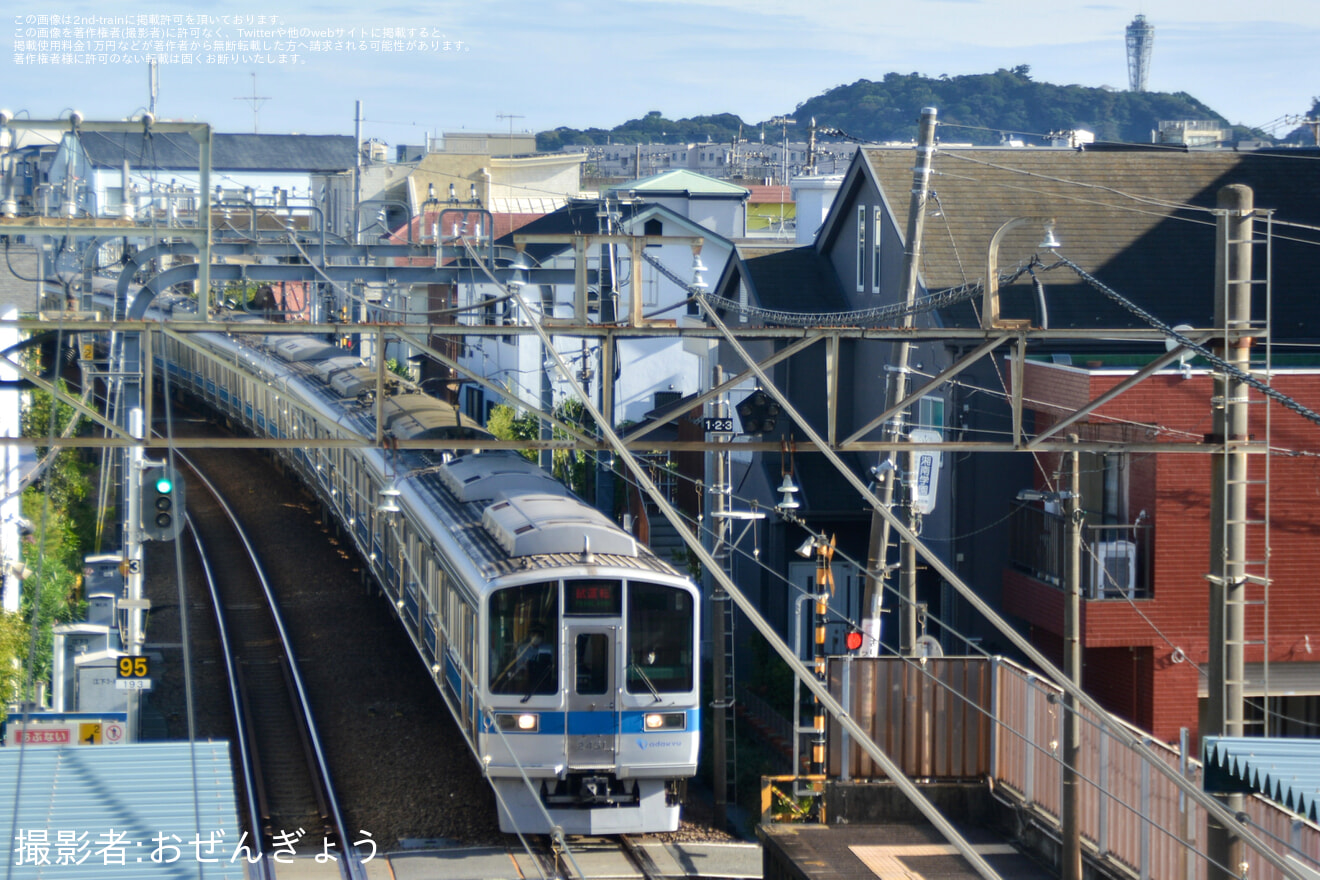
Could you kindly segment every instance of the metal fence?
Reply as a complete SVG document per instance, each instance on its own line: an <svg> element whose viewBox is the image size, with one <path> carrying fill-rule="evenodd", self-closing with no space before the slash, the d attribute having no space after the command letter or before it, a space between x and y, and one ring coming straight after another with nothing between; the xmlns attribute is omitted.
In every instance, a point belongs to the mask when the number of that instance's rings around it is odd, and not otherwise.
<svg viewBox="0 0 1320 880"><path fill-rule="evenodd" d="M830 665L830 691L909 777L920 779L984 778L996 792L1046 825L1057 828L1062 811L1063 690L1016 664L999 658L933 658L922 661L888 658L834 658ZM1207 876L1205 811L1119 738L1114 721L1103 721L1083 711L1078 776L1081 785L1080 824L1084 848L1094 858L1119 864L1141 880L1200 880ZM1304 820L1261 796L1248 796L1244 811L1251 829L1275 849L1313 871L1320 870L1320 825ZM829 776L844 779L882 778L883 774L833 721L829 730ZM1146 744L1197 786L1201 784L1201 766L1175 747L1146 739ZM1250 880L1276 880L1282 873L1249 850L1246 856ZM1125 725L1125 736L1142 733Z"/></svg>
<svg viewBox="0 0 1320 880"><path fill-rule="evenodd" d="M1129 524L1103 524L1097 515L1088 512L1083 520L1082 595L1088 599L1142 598L1150 595L1153 528L1145 521ZM1062 588L1067 560L1067 520L1063 515L1018 502L1013 511L1009 523L1010 565L1045 582Z"/></svg>

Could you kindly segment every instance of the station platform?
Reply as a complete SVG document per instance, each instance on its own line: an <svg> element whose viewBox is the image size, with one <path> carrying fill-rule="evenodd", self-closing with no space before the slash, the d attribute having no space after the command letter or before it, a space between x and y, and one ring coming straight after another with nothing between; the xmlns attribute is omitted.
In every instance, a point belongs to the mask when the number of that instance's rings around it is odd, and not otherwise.
<svg viewBox="0 0 1320 880"><path fill-rule="evenodd" d="M897 822L877 825L840 824L830 825L786 824L761 825L758 833L763 842L765 863L764 880L870 880L874 878L917 880L938 878L944 880L980 880L974 868L927 822ZM987 830L959 827L959 831L1000 876L1023 880L1053 880L1055 874Z"/></svg>
<svg viewBox="0 0 1320 880"><path fill-rule="evenodd" d="M525 852L514 852L501 847L398 851L379 855L365 866L368 880L539 880L543 875L541 866ZM646 875L654 880L680 880L685 877L700 880L760 880L762 864L762 847L757 844L643 843L638 847L644 860L648 860ZM584 847L575 851L565 876L593 880L643 880L644 874L615 848ZM276 865L277 880L339 880L336 866L299 858L292 863Z"/></svg>

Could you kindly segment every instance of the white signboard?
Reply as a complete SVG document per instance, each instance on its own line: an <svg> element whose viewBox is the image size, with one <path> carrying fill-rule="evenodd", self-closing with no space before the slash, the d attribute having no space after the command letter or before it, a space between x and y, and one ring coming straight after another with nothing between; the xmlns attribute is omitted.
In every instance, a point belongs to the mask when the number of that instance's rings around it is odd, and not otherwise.
<svg viewBox="0 0 1320 880"><path fill-rule="evenodd" d="M914 512L923 515L931 513L935 506L941 462L941 452L937 449L924 449L914 453L914 473L912 477L912 508ZM943 439L939 432L927 429L915 429L910 432L910 440L916 443L939 443Z"/></svg>

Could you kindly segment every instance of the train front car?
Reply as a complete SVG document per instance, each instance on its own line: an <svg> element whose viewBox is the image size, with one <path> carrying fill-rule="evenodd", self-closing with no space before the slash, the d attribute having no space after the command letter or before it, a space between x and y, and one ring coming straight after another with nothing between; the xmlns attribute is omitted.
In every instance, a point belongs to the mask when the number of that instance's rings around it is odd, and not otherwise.
<svg viewBox="0 0 1320 880"><path fill-rule="evenodd" d="M483 529L507 553L506 572L490 579L482 599L482 694L493 718L483 718L477 748L498 796L501 830L547 834L557 827L570 834L617 834L676 830L681 782L695 773L699 743L698 594L694 586L599 513L572 496L533 465L520 459L491 467L500 457L480 454L449 463L445 483L490 496L482 517ZM483 480L493 484L484 491L476 488Z"/></svg>

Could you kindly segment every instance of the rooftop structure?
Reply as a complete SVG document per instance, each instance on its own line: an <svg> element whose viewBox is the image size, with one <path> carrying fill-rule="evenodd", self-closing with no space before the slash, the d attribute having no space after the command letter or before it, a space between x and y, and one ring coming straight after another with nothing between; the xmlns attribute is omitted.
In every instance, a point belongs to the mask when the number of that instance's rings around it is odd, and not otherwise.
<svg viewBox="0 0 1320 880"><path fill-rule="evenodd" d="M1138 14L1126 29L1126 41L1130 91L1143 92L1147 90L1147 82L1154 37L1154 27L1147 22L1144 15Z"/></svg>

